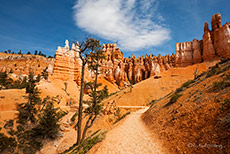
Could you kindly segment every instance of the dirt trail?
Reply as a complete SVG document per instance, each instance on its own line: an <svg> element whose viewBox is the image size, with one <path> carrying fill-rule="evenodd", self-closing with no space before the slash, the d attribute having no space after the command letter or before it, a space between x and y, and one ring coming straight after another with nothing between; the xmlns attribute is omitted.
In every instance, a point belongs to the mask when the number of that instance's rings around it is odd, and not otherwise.
<svg viewBox="0 0 230 154"><path fill-rule="evenodd" d="M106 138L100 143L90 150L89 154L157 154L161 154L163 153L161 147L158 142L156 143L143 122L140 117L148 108L145 108L132 113L120 124L106 134Z"/></svg>

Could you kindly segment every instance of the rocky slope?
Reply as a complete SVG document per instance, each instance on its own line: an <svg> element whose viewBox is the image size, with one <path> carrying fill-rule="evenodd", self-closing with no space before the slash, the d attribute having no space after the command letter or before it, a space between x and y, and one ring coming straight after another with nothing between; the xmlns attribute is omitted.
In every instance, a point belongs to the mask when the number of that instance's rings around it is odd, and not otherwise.
<svg viewBox="0 0 230 154"><path fill-rule="evenodd" d="M194 73L197 68L197 74L201 74L202 72L207 71L209 67L215 65L216 61L212 61L214 62L206 62L182 68L171 68L170 70L163 72L159 75L154 77L150 77L150 78L140 82L119 92L106 99L105 102L110 102L114 100L115 100L117 105L120 106L142 106L148 104L151 100L156 99L158 99L175 90L188 80L193 79L194 79Z"/></svg>
<svg viewBox="0 0 230 154"><path fill-rule="evenodd" d="M164 144L169 153L219 153L230 153L230 115L229 116L230 108L230 67L230 61L224 63L218 64L210 69L207 73L205 73L195 80L191 80L176 90L176 92L165 96L164 98L154 102L149 109L142 117L147 126L149 127L153 134L157 135L159 140Z"/></svg>
<svg viewBox="0 0 230 154"><path fill-rule="evenodd" d="M33 71L35 75L41 74L42 71L47 68L49 73L52 74L53 68L54 59L52 58L46 58L42 56L36 55L17 54L14 54L0 53L0 72L2 72L6 71L11 73L11 77L17 79L20 77L22 78L30 73L29 72L29 71Z"/></svg>

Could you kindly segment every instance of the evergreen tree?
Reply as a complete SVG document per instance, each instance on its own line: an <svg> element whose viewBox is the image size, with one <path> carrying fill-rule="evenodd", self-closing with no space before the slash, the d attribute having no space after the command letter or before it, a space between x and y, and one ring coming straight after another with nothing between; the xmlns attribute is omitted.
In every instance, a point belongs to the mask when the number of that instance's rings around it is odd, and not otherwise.
<svg viewBox="0 0 230 154"><path fill-rule="evenodd" d="M56 136L59 130L60 126L59 121L62 117L62 112L58 112L59 109L58 108L54 108L52 100L51 102L49 99L44 110L39 118L39 125L35 128L33 129L36 136L40 136L41 138L45 138L54 139Z"/></svg>
<svg viewBox="0 0 230 154"><path fill-rule="evenodd" d="M101 100L100 92L96 90L99 85L97 83L98 70L99 66L99 62L102 58L103 53L100 48L101 48L100 45L99 41L92 38L88 38L79 45L79 56L82 62L81 75L80 96L79 102L78 117L78 121L76 126L78 130L77 131L77 143L75 144L79 145L84 139L87 131L93 124L95 120L101 109L100 98ZM86 85L91 89L91 96L92 98L90 102L86 101L84 102L89 104L89 107L84 111L88 118L83 131L83 134L81 129L82 127L83 105L83 91L85 87L84 82L84 76L85 68L86 64L89 64L89 68L93 70L94 71L96 75L95 79L93 83L91 82Z"/></svg>
<svg viewBox="0 0 230 154"><path fill-rule="evenodd" d="M36 116L37 110L35 106L37 104L41 101L40 97L39 96L40 92L36 86L36 80L34 80L34 76L32 72L30 72L29 75L28 83L26 85L26 92L28 95L28 101L27 103L23 103L18 105L19 117L18 123L24 124L28 123L29 120L31 123L35 123L36 121Z"/></svg>
<svg viewBox="0 0 230 154"><path fill-rule="evenodd" d="M28 102L18 105L18 112L19 110L18 119L18 124L15 130L13 124L14 124L13 120L9 120L4 126L4 128L8 134L8 136L0 133L0 153L19 153L32 154L36 153L36 151L40 150L43 144L43 139L55 139L60 128L60 120L66 113L62 111L58 108L54 108L53 102L51 101L49 97L46 98L41 102L38 89L36 87L33 73L30 72L28 80L24 77L23 82L27 81L26 86L26 93L28 93Z"/></svg>
<svg viewBox="0 0 230 154"><path fill-rule="evenodd" d="M48 80L48 67L47 67L43 70L42 75L45 80Z"/></svg>
<svg viewBox="0 0 230 154"><path fill-rule="evenodd" d="M0 72L0 85L4 87L3 88L7 89L10 88L13 82L13 81L10 77L9 79L8 75L6 71L4 72Z"/></svg>
<svg viewBox="0 0 230 154"><path fill-rule="evenodd" d="M36 78L36 82L40 82L41 78L41 75L39 73Z"/></svg>
<svg viewBox="0 0 230 154"><path fill-rule="evenodd" d="M18 53L18 54L22 54L22 53L21 49Z"/></svg>
<svg viewBox="0 0 230 154"><path fill-rule="evenodd" d="M89 82L85 85L90 89L90 94L88 95L92 98L88 101L85 101L88 105L84 112L88 117L88 119L85 125L82 136L81 142L83 141L86 135L87 130L92 127L93 124L97 117L100 113L102 109L102 105L101 102L104 98L108 96L108 90L106 86L105 86L103 90L97 90L98 87L102 85L97 83L99 82L97 81L99 72L100 62L101 61L106 58L105 57L104 53L101 49L101 47L98 40L97 42L96 40L94 48L94 52L92 52L88 55L90 55L90 59L88 62L88 67L95 75L94 81L93 82Z"/></svg>

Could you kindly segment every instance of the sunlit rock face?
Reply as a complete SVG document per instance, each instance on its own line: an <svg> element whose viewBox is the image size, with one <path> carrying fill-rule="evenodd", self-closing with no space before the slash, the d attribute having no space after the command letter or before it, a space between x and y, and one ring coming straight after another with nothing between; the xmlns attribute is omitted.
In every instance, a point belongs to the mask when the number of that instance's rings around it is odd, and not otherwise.
<svg viewBox="0 0 230 154"><path fill-rule="evenodd" d="M196 64L202 62L202 49L201 51L202 47L202 44L203 42L196 39L194 39L192 43L192 47L193 55L192 54L193 58L193 63Z"/></svg>
<svg viewBox="0 0 230 154"><path fill-rule="evenodd" d="M140 57L133 56L133 54L128 58L124 58L122 52L118 49L116 44L104 44L102 49L105 53L106 57L106 59L102 61L101 68L102 71L100 71L102 75L106 77L107 80L113 83L115 83L122 88L127 86L131 84L137 83L150 77L155 75L160 74L161 71L164 71L169 69L174 66L175 56L175 55L169 56L171 55L164 56L163 58L160 54L158 57L149 55L145 55L145 57L144 58L142 54Z"/></svg>
<svg viewBox="0 0 230 154"><path fill-rule="evenodd" d="M213 43L216 55L222 58L226 58L230 57L230 24L228 23L222 26L221 23L221 14L219 13L212 16L212 22L211 20L212 26L212 33L211 31L213 38Z"/></svg>
<svg viewBox="0 0 230 154"><path fill-rule="evenodd" d="M175 66L180 67L182 67L202 62L203 61L209 61L218 58L229 58L230 56L230 24L228 23L222 26L221 23L221 15L222 14L218 13L212 16L211 23L211 31L207 22L205 22L204 27L204 29L203 40L199 40L201 41L195 39L191 42L176 43L176 53Z"/></svg>
<svg viewBox="0 0 230 154"><path fill-rule="evenodd" d="M137 83L148 78L159 74L162 72L174 67L184 67L203 62L204 61L209 61L218 58L230 58L230 24L226 23L225 25L221 26L221 14L218 13L212 16L211 25L212 29L210 30L207 21L204 25L204 29L203 40L199 40L195 39L193 41L189 42L176 43L176 54L161 56L160 54L157 56L152 55L148 55L137 57L132 54L129 58L125 58L116 43L112 44L103 44L102 50L105 55L105 59L99 62L101 66L99 72L99 76L103 77L113 84L115 84L122 88L129 86L131 84ZM73 44L71 49L68 40L66 40L65 47L58 47L56 54L55 61L53 69L53 76L58 79L65 80L74 80L79 84L80 80L81 68L81 61L78 54L79 48L78 44ZM95 75L90 71L86 68L85 79L92 79Z"/></svg>
<svg viewBox="0 0 230 154"><path fill-rule="evenodd" d="M182 43L176 43L176 60L177 66L182 67L188 66L193 64L193 55L192 42L184 42Z"/></svg>
<svg viewBox="0 0 230 154"><path fill-rule="evenodd" d="M101 66L99 72L99 76L103 77L113 84L115 84L122 88L129 86L131 84L137 83L152 76L159 74L163 71L167 70L174 66L175 57L173 54L172 56L168 55L163 57L160 55L151 57L151 55L145 55L145 57L141 56L137 58L132 55L128 58L124 58L122 53L116 44L103 44L102 50L105 55L105 59L99 62ZM81 60L78 53L79 49L78 44L73 44L70 49L68 40L66 40L64 47L58 47L56 53L55 60L53 68L53 78L63 80L63 81L72 80L76 81L79 85L81 74ZM95 75L91 71L86 68L85 75L85 80L92 79Z"/></svg>
<svg viewBox="0 0 230 154"><path fill-rule="evenodd" d="M71 80L73 80L77 82L78 84L80 81L80 72L81 62L77 51L79 50L78 48L78 44L73 44L71 49L70 49L68 40L65 41L65 45L63 48L59 46L57 49L55 57L55 60L53 70L53 75L54 79L60 79L64 81Z"/></svg>
<svg viewBox="0 0 230 154"><path fill-rule="evenodd" d="M204 27L203 42L203 59L204 61L209 60L211 60L215 58L215 52L211 36L211 33L208 27L208 23L206 21Z"/></svg>

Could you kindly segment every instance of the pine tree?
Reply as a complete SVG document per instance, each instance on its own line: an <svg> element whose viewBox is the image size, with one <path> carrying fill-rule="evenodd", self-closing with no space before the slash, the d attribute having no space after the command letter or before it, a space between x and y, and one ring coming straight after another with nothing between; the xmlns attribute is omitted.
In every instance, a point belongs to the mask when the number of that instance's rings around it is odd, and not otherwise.
<svg viewBox="0 0 230 154"><path fill-rule="evenodd" d="M102 95L106 95L106 91L105 89L102 93L101 91L97 91L97 89L99 85L97 82L98 73L99 69L99 64L100 60L102 60L104 56L102 50L100 49L101 47L99 41L92 38L89 38L82 42L79 46L80 51L78 51L79 53L80 58L82 62L81 76L80 95L79 105L78 116L78 121L77 125L76 125L78 129L77 136L77 145L79 145L84 139L88 128L92 127L93 124L95 120L99 114L102 107L100 103L102 99ZM83 105L83 91L85 87L84 82L84 77L85 67L88 63L89 67L89 69L91 69L95 74L95 78L94 82L90 82L85 85L91 89L91 93L90 95L92 99L90 100L92 101L85 101L85 103L89 104L89 106L84 112L88 117L88 119L86 123L83 132L83 134L81 129L82 127Z"/></svg>
<svg viewBox="0 0 230 154"><path fill-rule="evenodd" d="M39 94L40 93L37 88L35 83L38 82L34 78L33 72L30 72L28 79L24 78L23 82L26 82L26 92L28 95L28 102L20 104L18 106L19 115L18 113L18 123L16 129L12 129L14 128L13 124L13 120L9 120L4 126L4 128L8 134L8 137L0 133L0 153L14 153L16 148L16 152L21 153L32 154L36 153L36 151L40 150L43 144L43 139L55 139L60 128L60 123L59 125L60 120L66 113L62 111L58 108L54 108L53 102L50 99L50 97L46 97L41 103L41 100Z"/></svg>
<svg viewBox="0 0 230 154"><path fill-rule="evenodd" d="M39 96L40 92L36 86L36 80L34 80L34 76L32 72L30 72L29 75L28 83L26 85L26 92L28 95L28 99L27 103L23 103L18 105L19 117L19 118L18 122L22 124L28 123L30 121L31 123L35 123L36 121L36 116L37 110L35 106L37 104L41 101L40 97Z"/></svg>
<svg viewBox="0 0 230 154"><path fill-rule="evenodd" d="M47 67L43 70L42 75L45 80L48 80L48 67Z"/></svg>
<svg viewBox="0 0 230 154"><path fill-rule="evenodd" d="M54 108L53 103L52 101L48 100L47 102L44 110L39 118L39 125L35 128L33 129L35 134L35 136L40 136L41 138L45 138L45 139L49 138L50 139L54 139L56 136L59 130L60 126L59 121L62 116L61 117L62 113L60 112L58 112L58 108Z"/></svg>
<svg viewBox="0 0 230 154"><path fill-rule="evenodd" d="M36 78L36 82L40 82L41 78L41 75L39 73Z"/></svg>

